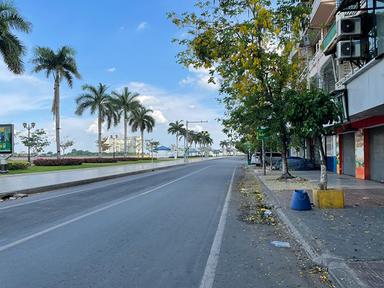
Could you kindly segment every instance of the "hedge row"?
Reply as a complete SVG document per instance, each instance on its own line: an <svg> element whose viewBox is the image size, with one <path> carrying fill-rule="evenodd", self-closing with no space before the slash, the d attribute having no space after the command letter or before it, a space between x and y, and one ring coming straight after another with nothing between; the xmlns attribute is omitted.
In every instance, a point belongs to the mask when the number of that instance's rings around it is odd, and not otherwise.
<svg viewBox="0 0 384 288"><path fill-rule="evenodd" d="M110 158L81 158L83 159L79 159L84 163L116 163L117 161L116 159Z"/></svg>
<svg viewBox="0 0 384 288"><path fill-rule="evenodd" d="M23 170L28 168L32 165L28 162L24 161L9 161L8 164L8 170Z"/></svg>
<svg viewBox="0 0 384 288"><path fill-rule="evenodd" d="M33 161L33 164L37 166L59 166L76 165L80 165L83 163L115 163L119 161L138 161L142 158L128 157L104 158L100 158L94 157L96 158L71 158L51 159L43 158L37 159ZM146 158L144 159L148 160L151 158ZM156 160L156 158L153 159ZM25 169L27 168L22 168Z"/></svg>
<svg viewBox="0 0 384 288"><path fill-rule="evenodd" d="M63 158L61 159L37 159L33 161L33 164L37 166L61 166L76 165L80 165L83 163L82 159L67 158Z"/></svg>

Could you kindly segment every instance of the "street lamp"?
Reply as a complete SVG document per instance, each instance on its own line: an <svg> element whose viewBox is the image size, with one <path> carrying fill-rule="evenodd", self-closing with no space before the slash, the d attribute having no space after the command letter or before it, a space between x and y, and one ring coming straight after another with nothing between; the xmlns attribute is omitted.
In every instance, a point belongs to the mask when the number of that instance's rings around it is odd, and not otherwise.
<svg viewBox="0 0 384 288"><path fill-rule="evenodd" d="M203 120L197 121L188 121L187 119L186 124L186 134L184 138L184 151L185 149L184 156L184 163L188 163L188 156L189 152L188 141L188 132L189 134L188 128L188 124L203 123L207 123L209 122L205 120L204 122Z"/></svg>
<svg viewBox="0 0 384 288"><path fill-rule="evenodd" d="M27 129L28 133L28 147L27 145L28 151L28 160L29 164L31 161L30 152L31 142L30 144L31 138L30 133L31 129L33 129L34 128L36 124L33 122L29 124L28 124L24 122L23 125L24 129Z"/></svg>
<svg viewBox="0 0 384 288"><path fill-rule="evenodd" d="M115 159L116 147L116 140L118 139L118 135L115 135L115 138L114 135L111 135L110 138L112 139L113 151L113 159Z"/></svg>

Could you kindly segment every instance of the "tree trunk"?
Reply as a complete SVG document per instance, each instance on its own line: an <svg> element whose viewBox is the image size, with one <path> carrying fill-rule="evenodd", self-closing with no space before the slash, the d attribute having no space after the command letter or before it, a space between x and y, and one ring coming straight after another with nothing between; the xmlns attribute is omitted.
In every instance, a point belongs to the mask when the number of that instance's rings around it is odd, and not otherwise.
<svg viewBox="0 0 384 288"><path fill-rule="evenodd" d="M128 139L127 138L128 120L126 117L124 120L124 157L125 157L129 156L127 155L128 151L126 150L128 150L127 143Z"/></svg>
<svg viewBox="0 0 384 288"><path fill-rule="evenodd" d="M98 157L101 158L102 154L102 122L100 110L99 108L98 117Z"/></svg>
<svg viewBox="0 0 384 288"><path fill-rule="evenodd" d="M289 179L293 178L293 177L289 172L288 160L287 156L288 146L287 140L287 135L285 129L282 129L281 134L282 153L281 151L282 159L282 174L279 178L280 180Z"/></svg>
<svg viewBox="0 0 384 288"><path fill-rule="evenodd" d="M56 76L54 87L54 100L53 107L52 109L55 116L55 121L56 143L56 147L57 159L60 159L61 155L60 146L60 90L59 92L60 86L60 80L58 76Z"/></svg>
<svg viewBox="0 0 384 288"><path fill-rule="evenodd" d="M175 159L179 158L178 157L178 138L179 136L176 132L176 144Z"/></svg>
<svg viewBox="0 0 384 288"><path fill-rule="evenodd" d="M319 141L319 145L321 161L321 171L319 187L322 190L327 190L327 177L326 160L325 153L322 138L320 135L318 141Z"/></svg>
<svg viewBox="0 0 384 288"><path fill-rule="evenodd" d="M141 131L141 158L144 159L144 131Z"/></svg>

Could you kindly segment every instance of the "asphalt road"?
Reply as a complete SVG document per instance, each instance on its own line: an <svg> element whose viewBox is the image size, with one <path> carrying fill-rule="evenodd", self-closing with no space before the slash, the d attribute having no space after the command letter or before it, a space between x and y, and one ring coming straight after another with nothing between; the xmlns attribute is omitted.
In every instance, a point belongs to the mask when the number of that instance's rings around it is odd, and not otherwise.
<svg viewBox="0 0 384 288"><path fill-rule="evenodd" d="M63 287L168 287L200 287L202 280L208 288L212 284L225 220L225 211L228 207L228 193L231 181L236 178L234 171L242 162L238 160L213 160L165 170L137 175L39 194L20 200L4 202L0 206L0 288Z"/></svg>

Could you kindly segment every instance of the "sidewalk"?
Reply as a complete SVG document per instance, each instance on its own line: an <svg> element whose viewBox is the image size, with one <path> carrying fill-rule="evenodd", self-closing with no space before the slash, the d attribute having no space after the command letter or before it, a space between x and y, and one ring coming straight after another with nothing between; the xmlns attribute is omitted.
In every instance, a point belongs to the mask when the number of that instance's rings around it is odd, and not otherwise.
<svg viewBox="0 0 384 288"><path fill-rule="evenodd" d="M267 176L261 175L261 170L255 170L259 178L265 185L265 191L274 205L278 214L296 237L313 260L328 267L330 273L339 287L384 287L384 184L371 181L359 180L349 176L333 174L329 174L329 187L343 188L345 192L346 209L314 209L310 211L294 211L289 208L291 195L294 189L304 189L309 191L317 187L320 171L294 171L294 175L307 179L308 181L296 181L283 182L274 180L280 175L278 171L269 172Z"/></svg>
<svg viewBox="0 0 384 288"><path fill-rule="evenodd" d="M34 193L46 191L52 189L57 189L99 181L120 177L132 174L161 169L178 165L184 165L184 159L153 163L131 164L115 166L111 166L96 168L55 171L44 173L34 173L26 174L6 175L0 176L0 194L27 193ZM203 160L194 158L189 160L191 163ZM216 159L220 159L218 158L209 158L206 160Z"/></svg>

